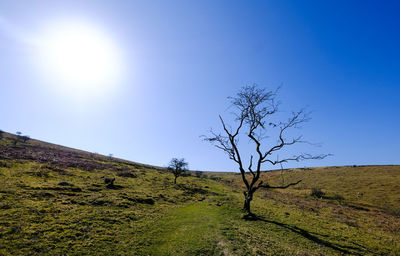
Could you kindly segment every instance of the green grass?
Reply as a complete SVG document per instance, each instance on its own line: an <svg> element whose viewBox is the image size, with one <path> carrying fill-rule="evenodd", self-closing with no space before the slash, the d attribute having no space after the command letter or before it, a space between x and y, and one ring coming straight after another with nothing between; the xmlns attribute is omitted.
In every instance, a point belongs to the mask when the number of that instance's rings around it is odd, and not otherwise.
<svg viewBox="0 0 400 256"><path fill-rule="evenodd" d="M50 170L44 173L40 163L8 161L9 167L0 167L0 221L1 225L0 230L0 254L8 255L11 251L15 255L25 255L34 252L41 254L57 254L63 252L70 254L93 254L100 249L105 254L124 254L129 252L137 246L135 242L136 232L146 226L152 223L167 211L192 200L203 200L207 193L211 193L211 190L200 190L208 183L191 177L177 179L181 183L174 187L171 175L152 170L142 170L144 174L136 178L117 178L115 184L123 188L117 189L107 189L104 183L104 177L111 177L115 175L110 171L100 170L92 172L71 169L67 169L69 175L61 175ZM61 186L57 185L62 180L74 185L72 186ZM47 174L38 176L38 172Z"/></svg>
<svg viewBox="0 0 400 256"><path fill-rule="evenodd" d="M385 209L395 208L400 206L400 175L400 166L359 166L355 167L349 166L344 166L340 167L323 167L302 169L286 170L284 172L278 171L266 172L262 173L260 180L268 181L271 185L281 185L283 180L286 183L296 181L301 179L302 181L299 185L279 192L293 195L306 197L310 195L312 188L317 188L322 190L326 195L326 199L330 199L334 200L341 197L343 203L360 206L361 207ZM236 186L243 186L240 175L229 174L219 175L226 181Z"/></svg>
<svg viewBox="0 0 400 256"><path fill-rule="evenodd" d="M71 157L79 156L82 161L100 163L99 169L84 170L76 167L61 167L54 163L39 162L35 160L3 157L0 153L0 255L344 255L400 255L400 218L396 211L399 203L400 166L341 167L316 168L286 172L284 178L286 182L302 178L303 182L295 187L285 190L258 190L251 206L257 218L243 219L244 214L241 210L243 197L240 176L233 174L213 174L217 179L199 178L191 176L178 178L178 184L174 185L172 175L158 168L101 156L94 156L89 153L31 140L25 144L18 142L16 147L20 149L41 150L35 146L50 148L56 153L60 151L73 153ZM279 172L263 173L263 178L273 184L280 184L282 178ZM0 140L0 149L13 150L12 135L6 134L5 139ZM327 196L321 199L309 196L312 187L319 187ZM114 189L107 188L104 179L116 177ZM135 178L118 176L119 170L135 173ZM58 185L61 181L69 182L69 186ZM335 200L335 195L341 195L344 200Z"/></svg>
<svg viewBox="0 0 400 256"><path fill-rule="evenodd" d="M219 245L222 238L220 231L220 226L223 219L223 210L219 207L206 202L192 203L171 211L162 218L151 225L145 228L141 234L140 239L149 243L149 247L142 250L141 254L160 255L215 255L220 253Z"/></svg>

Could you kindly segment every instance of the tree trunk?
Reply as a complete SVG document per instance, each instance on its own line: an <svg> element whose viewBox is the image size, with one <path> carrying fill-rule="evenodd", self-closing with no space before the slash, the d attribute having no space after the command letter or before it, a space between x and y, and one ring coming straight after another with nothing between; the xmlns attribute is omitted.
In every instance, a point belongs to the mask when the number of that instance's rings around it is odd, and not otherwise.
<svg viewBox="0 0 400 256"><path fill-rule="evenodd" d="M175 176L174 180L174 184L176 184L177 176Z"/></svg>
<svg viewBox="0 0 400 256"><path fill-rule="evenodd" d="M253 193L249 191L248 191L244 193L245 196L243 210L244 210L249 214L251 214L251 211L250 204L252 200Z"/></svg>

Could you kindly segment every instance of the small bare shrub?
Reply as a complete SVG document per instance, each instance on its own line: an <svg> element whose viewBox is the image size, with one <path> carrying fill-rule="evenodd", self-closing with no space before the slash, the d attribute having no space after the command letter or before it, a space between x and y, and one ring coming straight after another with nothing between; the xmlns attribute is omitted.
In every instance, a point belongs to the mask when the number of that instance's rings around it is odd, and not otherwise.
<svg viewBox="0 0 400 256"><path fill-rule="evenodd" d="M394 216L400 217L400 207L390 206L392 205L384 205L383 210L390 214Z"/></svg>
<svg viewBox="0 0 400 256"><path fill-rule="evenodd" d="M185 173L188 169L188 164L185 160L184 158L179 159L177 158L172 158L167 168L174 176L174 184L176 184L176 181L179 176L184 176Z"/></svg>
<svg viewBox="0 0 400 256"><path fill-rule="evenodd" d="M118 176L123 177L137 178L137 174L132 171L128 170L124 170L122 171L118 171L117 174Z"/></svg>
<svg viewBox="0 0 400 256"><path fill-rule="evenodd" d="M74 185L65 181L62 181L60 182L56 185L63 186L72 186Z"/></svg>
<svg viewBox="0 0 400 256"><path fill-rule="evenodd" d="M115 178L105 178L104 182L105 180L105 184L107 184L111 186L115 185L114 184Z"/></svg>
<svg viewBox="0 0 400 256"><path fill-rule="evenodd" d="M333 200L337 200L340 204L344 199L344 197L343 196L339 194L336 194L330 198Z"/></svg>
<svg viewBox="0 0 400 256"><path fill-rule="evenodd" d="M49 172L47 170L41 169L35 173L36 176L41 177L48 178L49 176Z"/></svg>
<svg viewBox="0 0 400 256"><path fill-rule="evenodd" d="M203 172L201 171L195 171L195 176L198 178L202 178L203 176Z"/></svg>
<svg viewBox="0 0 400 256"><path fill-rule="evenodd" d="M7 165L7 162L4 161L0 161L0 167L8 168L12 168L11 167L8 163Z"/></svg>
<svg viewBox="0 0 400 256"><path fill-rule="evenodd" d="M213 175L209 177L211 179L215 181L221 181L221 177L213 176Z"/></svg>
<svg viewBox="0 0 400 256"><path fill-rule="evenodd" d="M30 136L26 135L22 136L21 138L24 143L28 141L30 138Z"/></svg>
<svg viewBox="0 0 400 256"><path fill-rule="evenodd" d="M311 196L318 198L322 198L325 194L321 189L317 188L315 188L315 187L311 189Z"/></svg>

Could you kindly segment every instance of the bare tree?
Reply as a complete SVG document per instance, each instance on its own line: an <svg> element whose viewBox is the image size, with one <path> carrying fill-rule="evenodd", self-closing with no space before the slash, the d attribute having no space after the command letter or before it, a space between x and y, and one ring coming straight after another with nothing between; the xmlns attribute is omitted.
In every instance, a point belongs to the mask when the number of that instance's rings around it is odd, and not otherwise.
<svg viewBox="0 0 400 256"><path fill-rule="evenodd" d="M25 136L21 136L21 138L24 143L30 139L30 136L28 135L23 135Z"/></svg>
<svg viewBox="0 0 400 256"><path fill-rule="evenodd" d="M210 142L218 148L222 150L238 165L243 182L246 188L244 192L244 204L243 209L249 214L251 214L250 204L253 198L254 192L260 188L272 189L277 188L284 189L299 184L301 180L281 186L272 186L260 179L260 175L264 164L276 165L293 161L298 161L312 159L322 159L328 156L323 154L319 155L314 155L302 153L281 159L275 158L276 152L298 143L305 143L301 136L287 137L288 130L299 128L301 124L310 121L309 114L303 109L296 112L292 112L289 118L285 121L276 121L276 117L278 113L278 108L280 104L276 99L279 88L275 91L268 91L255 85L243 87L235 97L229 97L232 105L236 111L233 113L235 117L233 122L236 126L232 127L224 122L223 118L219 116L224 133L216 133L211 130L211 137L205 136L205 140ZM250 176L246 178L246 168L242 154L244 150L239 149L239 138L241 135L247 137L254 146L254 150L255 154L249 154L248 158L249 162L247 168ZM272 136L277 138L266 148L266 139Z"/></svg>
<svg viewBox="0 0 400 256"><path fill-rule="evenodd" d="M106 183L108 188L112 188L116 185L114 185L115 180L115 176L114 178L105 178L105 185Z"/></svg>
<svg viewBox="0 0 400 256"><path fill-rule="evenodd" d="M185 172L188 168L188 163L184 161L186 160L183 158L179 159L175 158L172 158L172 159L167 167L169 171L173 173L174 177L174 184L176 184L176 181L178 177L185 173Z"/></svg>
<svg viewBox="0 0 400 256"><path fill-rule="evenodd" d="M16 133L17 137L15 139L14 137L13 144L15 146L16 146L19 140L20 138L21 140L22 132L18 131Z"/></svg>

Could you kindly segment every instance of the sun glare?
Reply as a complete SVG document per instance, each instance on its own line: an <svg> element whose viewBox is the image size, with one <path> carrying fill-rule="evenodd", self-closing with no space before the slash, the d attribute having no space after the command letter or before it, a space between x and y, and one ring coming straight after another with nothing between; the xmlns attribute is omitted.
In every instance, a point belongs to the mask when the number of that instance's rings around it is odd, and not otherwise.
<svg viewBox="0 0 400 256"><path fill-rule="evenodd" d="M78 94L94 94L109 91L117 82L119 74L119 68L121 64L119 59L118 52L112 41L106 35L91 27L80 25L70 25L54 26L53 29L49 30L44 39L44 45L42 54L47 75L56 86Z"/></svg>

